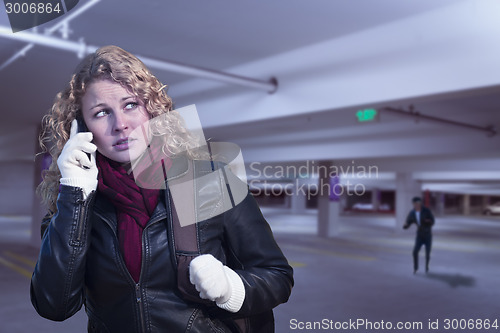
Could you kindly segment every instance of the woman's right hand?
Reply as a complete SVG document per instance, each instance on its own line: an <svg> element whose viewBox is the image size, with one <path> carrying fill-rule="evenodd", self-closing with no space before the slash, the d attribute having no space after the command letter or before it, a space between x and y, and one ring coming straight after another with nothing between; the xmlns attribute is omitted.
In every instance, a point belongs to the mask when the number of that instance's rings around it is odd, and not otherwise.
<svg viewBox="0 0 500 333"><path fill-rule="evenodd" d="M97 147L92 143L93 136L91 132L82 132L78 133L77 119L74 119L71 124L70 137L66 143L57 161L61 175L60 184L65 185L79 187L83 190L84 200L88 194L97 188L97 179L98 171L96 163L96 151ZM90 154L90 159L88 154Z"/></svg>

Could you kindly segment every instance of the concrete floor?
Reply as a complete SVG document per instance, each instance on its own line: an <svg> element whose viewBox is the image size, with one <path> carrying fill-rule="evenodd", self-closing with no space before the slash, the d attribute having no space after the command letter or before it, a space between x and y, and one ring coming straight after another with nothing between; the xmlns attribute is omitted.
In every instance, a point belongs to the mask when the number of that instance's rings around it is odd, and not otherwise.
<svg viewBox="0 0 500 333"><path fill-rule="evenodd" d="M264 208L263 212L272 226L277 240L294 268L296 283L290 301L275 310L277 332L305 331L312 332L320 329L298 329L322 320L328 329L340 324L359 321L359 327L352 326L348 329L331 329L330 332L383 332L389 329L376 329L383 321L386 328L390 322L393 326L392 331L429 332L461 331L465 332L496 331L475 329L455 330L445 330L445 319L498 320L500 326L500 270L498 266L500 255L500 218L449 216L437 219L434 235L434 243L429 275L422 272L413 275L411 258L414 230L394 232L394 218L385 216L355 215L341 217L341 235L334 239L317 238L315 226L316 212L310 211L301 215L291 215L285 210ZM61 324L39 318L33 309L29 300L29 279L38 251L28 245L29 233L29 218L1 217L0 222L0 276L2 282L0 288L0 331L9 333L22 332L52 333L86 332L86 317L83 311ZM395 329L398 322L408 325L413 325L413 329ZM438 323L439 330L428 330L429 321ZM423 248L420 255L423 262Z"/></svg>

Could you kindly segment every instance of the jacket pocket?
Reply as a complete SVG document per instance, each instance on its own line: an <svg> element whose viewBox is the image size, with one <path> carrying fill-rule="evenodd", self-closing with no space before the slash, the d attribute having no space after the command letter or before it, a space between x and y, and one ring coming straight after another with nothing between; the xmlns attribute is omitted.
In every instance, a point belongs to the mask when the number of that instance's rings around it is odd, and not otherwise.
<svg viewBox="0 0 500 333"><path fill-rule="evenodd" d="M94 316L92 312L87 308L86 310L88 317L88 325L87 329L88 333L110 333L110 332L106 327L102 321L95 316Z"/></svg>
<svg viewBox="0 0 500 333"><path fill-rule="evenodd" d="M186 333L229 333L234 332L227 327L223 322L216 318L212 318L204 314L200 309L196 309L193 313L189 322L190 323L186 329Z"/></svg>

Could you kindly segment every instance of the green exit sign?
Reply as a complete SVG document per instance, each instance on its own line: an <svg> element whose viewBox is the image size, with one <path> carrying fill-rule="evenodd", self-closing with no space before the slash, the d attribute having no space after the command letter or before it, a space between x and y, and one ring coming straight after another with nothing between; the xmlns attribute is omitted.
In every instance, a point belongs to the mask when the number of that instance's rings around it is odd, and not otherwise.
<svg viewBox="0 0 500 333"><path fill-rule="evenodd" d="M356 115L358 122L368 122L373 121L377 119L377 115L378 113L376 109L369 108L371 109L366 109L357 111L356 114Z"/></svg>

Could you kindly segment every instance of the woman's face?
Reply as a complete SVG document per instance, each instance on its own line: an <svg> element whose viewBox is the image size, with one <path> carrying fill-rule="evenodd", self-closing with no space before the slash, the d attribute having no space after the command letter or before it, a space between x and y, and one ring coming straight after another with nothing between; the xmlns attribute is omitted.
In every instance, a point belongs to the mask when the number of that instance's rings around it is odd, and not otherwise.
<svg viewBox="0 0 500 333"><path fill-rule="evenodd" d="M88 87L82 99L82 109L83 117L89 131L93 133L93 143L97 146L97 150L103 155L117 162L126 163L138 157L140 153L136 150L132 149L139 139L129 135L133 130L150 119L150 115L147 112L142 102L132 93L120 84L110 80L103 79L92 82Z"/></svg>

